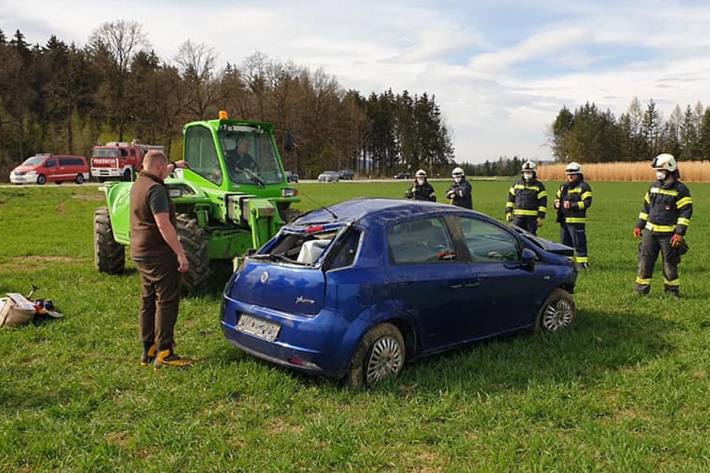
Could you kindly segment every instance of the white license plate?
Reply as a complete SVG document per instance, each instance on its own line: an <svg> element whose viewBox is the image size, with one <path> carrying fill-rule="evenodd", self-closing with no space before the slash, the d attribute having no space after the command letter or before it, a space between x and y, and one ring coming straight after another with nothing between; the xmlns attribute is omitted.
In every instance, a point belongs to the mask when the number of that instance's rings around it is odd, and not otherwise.
<svg viewBox="0 0 710 473"><path fill-rule="evenodd" d="M276 338L280 330L280 325L272 322L257 318L248 315L242 314L239 319L236 329L241 332L269 341L274 341Z"/></svg>

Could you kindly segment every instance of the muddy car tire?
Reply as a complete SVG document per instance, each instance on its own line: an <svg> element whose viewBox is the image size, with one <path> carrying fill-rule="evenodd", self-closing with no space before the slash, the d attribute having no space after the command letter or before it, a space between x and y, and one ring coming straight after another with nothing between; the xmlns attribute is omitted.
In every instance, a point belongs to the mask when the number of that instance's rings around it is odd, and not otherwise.
<svg viewBox="0 0 710 473"><path fill-rule="evenodd" d="M187 272L182 274L182 284L183 292L188 293L194 293L204 289L207 284L210 272L209 263L207 234L203 229L199 227L196 220L184 214L177 215L177 232L179 240L182 245L189 263L189 268Z"/></svg>
<svg viewBox="0 0 710 473"><path fill-rule="evenodd" d="M543 333L548 333L557 332L569 328L575 322L577 313L574 299L570 293L560 288L556 288L551 293L543 304L538 314L535 326L536 331Z"/></svg>
<svg viewBox="0 0 710 473"><path fill-rule="evenodd" d="M397 327L388 323L383 323L373 328L364 335L352 357L349 370L344 379L346 385L351 388L359 388L373 385L387 378L396 377L400 372L406 360L406 350L403 336Z"/></svg>
<svg viewBox="0 0 710 473"><path fill-rule="evenodd" d="M116 241L113 234L109 211L106 207L102 207L95 210L94 215L94 245L95 265L99 272L110 274L119 274L123 273L125 266L125 247Z"/></svg>

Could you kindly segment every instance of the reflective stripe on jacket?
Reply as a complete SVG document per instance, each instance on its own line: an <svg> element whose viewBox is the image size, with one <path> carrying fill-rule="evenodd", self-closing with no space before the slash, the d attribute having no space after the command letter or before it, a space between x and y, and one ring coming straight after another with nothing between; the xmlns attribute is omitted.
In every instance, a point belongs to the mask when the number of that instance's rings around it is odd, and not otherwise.
<svg viewBox="0 0 710 473"><path fill-rule="evenodd" d="M523 216L535 217L543 219L545 217L547 209L547 193L543 184L535 178L527 182L522 178L509 188L507 199L505 213L511 213L516 216Z"/></svg>
<svg viewBox="0 0 710 473"><path fill-rule="evenodd" d="M681 235L685 234L690 223L693 211L692 199L689 190L686 185L675 179L669 183L658 181L651 186L644 196L642 207L636 226L638 228L645 228L655 233L677 233Z"/></svg>
<svg viewBox="0 0 710 473"><path fill-rule="evenodd" d="M577 224L582 224L586 223L586 213L592 204L592 192L591 188L587 182L583 180L579 180L572 183L564 183L557 192L556 197L560 202L560 207L558 210L558 222L562 223ZM564 209L564 203L566 201L570 202L570 209Z"/></svg>

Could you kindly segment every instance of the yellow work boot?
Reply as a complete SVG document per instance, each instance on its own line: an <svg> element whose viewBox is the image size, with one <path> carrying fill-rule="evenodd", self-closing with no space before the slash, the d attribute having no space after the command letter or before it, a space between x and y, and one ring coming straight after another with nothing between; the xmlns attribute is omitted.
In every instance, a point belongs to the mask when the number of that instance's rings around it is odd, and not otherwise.
<svg viewBox="0 0 710 473"><path fill-rule="evenodd" d="M174 353L172 349L168 349L166 350L162 350L157 353L154 364L155 369L158 369L164 366L175 367L188 367L192 365L192 361L190 359L181 357Z"/></svg>
<svg viewBox="0 0 710 473"><path fill-rule="evenodd" d="M141 359L141 366L148 366L154 363L155 358L157 353L157 347L154 343L152 344L144 344L143 353Z"/></svg>

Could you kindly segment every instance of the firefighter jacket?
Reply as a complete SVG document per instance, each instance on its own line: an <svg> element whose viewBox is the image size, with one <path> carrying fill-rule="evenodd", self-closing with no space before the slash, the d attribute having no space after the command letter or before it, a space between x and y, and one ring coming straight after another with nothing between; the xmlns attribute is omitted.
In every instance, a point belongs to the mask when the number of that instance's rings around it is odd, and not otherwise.
<svg viewBox="0 0 710 473"><path fill-rule="evenodd" d="M544 219L546 214L547 206L547 193L543 183L534 178L527 182L522 178L509 188L507 199L505 213L511 213L517 217L534 217Z"/></svg>
<svg viewBox="0 0 710 473"><path fill-rule="evenodd" d="M564 183L557 192L556 197L560 204L557 215L557 222L568 224L586 224L586 212L591 207L592 201L592 191L590 186L582 178L572 183L568 182ZM570 202L570 208L564 209L564 202Z"/></svg>
<svg viewBox="0 0 710 473"><path fill-rule="evenodd" d="M436 200L434 188L428 182L424 182L424 184L420 185L416 183L406 192L405 196L409 199L419 200L424 201L430 201L435 202Z"/></svg>
<svg viewBox="0 0 710 473"><path fill-rule="evenodd" d="M674 233L684 235L690 222L693 210L692 200L689 190L686 185L674 178L669 184L659 180L651 186L644 196L643 205L636 226L638 228L644 228L655 233L667 234Z"/></svg>
<svg viewBox="0 0 710 473"><path fill-rule="evenodd" d="M445 195L450 196L452 205L468 209L472 209L472 188L470 183L464 179L459 183L453 182Z"/></svg>

